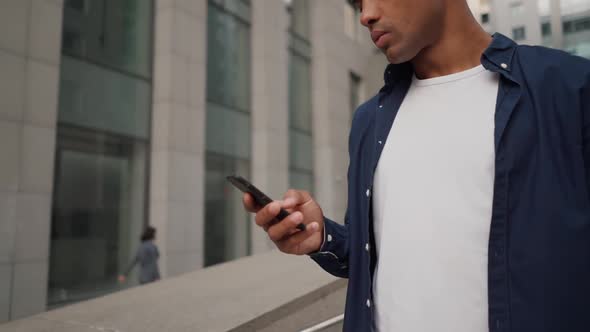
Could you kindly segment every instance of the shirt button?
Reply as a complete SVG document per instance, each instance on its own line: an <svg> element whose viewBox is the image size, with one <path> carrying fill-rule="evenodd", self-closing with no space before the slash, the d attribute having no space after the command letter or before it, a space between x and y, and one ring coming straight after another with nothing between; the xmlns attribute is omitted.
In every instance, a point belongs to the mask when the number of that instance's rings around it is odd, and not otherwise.
<svg viewBox="0 0 590 332"><path fill-rule="evenodd" d="M368 252L370 248L370 247L369 243L366 243L365 248L366 251Z"/></svg>
<svg viewBox="0 0 590 332"><path fill-rule="evenodd" d="M382 142L383 141L378 141L378 145L379 143L381 146Z"/></svg>
<svg viewBox="0 0 590 332"><path fill-rule="evenodd" d="M503 69L507 69L508 67L509 66L505 63L502 63L501 66Z"/></svg>
<svg viewBox="0 0 590 332"><path fill-rule="evenodd" d="M379 105L379 108L383 108L383 105Z"/></svg>
<svg viewBox="0 0 590 332"><path fill-rule="evenodd" d="M327 241L330 242L332 241L332 237L331 234L328 234L327 237Z"/></svg>
<svg viewBox="0 0 590 332"><path fill-rule="evenodd" d="M370 197L371 192L370 189L367 189L366 194L367 197Z"/></svg>
<svg viewBox="0 0 590 332"><path fill-rule="evenodd" d="M371 305L371 303L370 299L367 299L366 304L366 305L369 309Z"/></svg>

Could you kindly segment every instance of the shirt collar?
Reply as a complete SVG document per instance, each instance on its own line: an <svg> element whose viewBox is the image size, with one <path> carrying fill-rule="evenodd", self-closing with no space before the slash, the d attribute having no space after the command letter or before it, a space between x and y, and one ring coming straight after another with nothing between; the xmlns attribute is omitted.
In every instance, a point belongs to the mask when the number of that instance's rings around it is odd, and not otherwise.
<svg viewBox="0 0 590 332"><path fill-rule="evenodd" d="M496 72L501 71L509 73L512 69L512 61L517 45L514 41L500 33L495 33L492 37L492 41L489 46L484 52L481 59L482 65L488 70ZM403 80L410 79L413 74L413 70L412 65L408 62L400 64L389 64L384 73L384 79L386 87L390 87Z"/></svg>
<svg viewBox="0 0 590 332"><path fill-rule="evenodd" d="M512 69L512 60L517 47L517 44L509 38L499 33L495 33L490 45L484 52L481 60L482 64L486 69L494 71L503 71L510 72ZM490 63L494 65L496 69L490 67Z"/></svg>

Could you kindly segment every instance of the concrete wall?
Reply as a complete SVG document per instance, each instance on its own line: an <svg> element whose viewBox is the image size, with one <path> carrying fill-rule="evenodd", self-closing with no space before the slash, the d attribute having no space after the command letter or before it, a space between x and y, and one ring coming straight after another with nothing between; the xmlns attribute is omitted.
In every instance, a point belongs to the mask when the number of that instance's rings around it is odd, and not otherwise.
<svg viewBox="0 0 590 332"><path fill-rule="evenodd" d="M369 64L374 48L367 40L368 32L362 32L357 41L346 35L344 18L345 2L338 0L323 0L321 1L311 1L312 82L313 130L315 181L316 195L325 215L342 223L347 203L347 183L346 179L348 164L348 136L350 128L351 116L349 104L349 72L355 72L369 86L375 86L374 80L382 81L383 65L378 78L373 74L377 70L370 70ZM365 97L370 97L378 91L365 92ZM372 74L369 78L366 73Z"/></svg>
<svg viewBox="0 0 590 332"><path fill-rule="evenodd" d="M158 229L158 242L161 252L160 265L164 276L171 276L194 270L203 266L204 192L205 103L207 16L206 1L177 1L155 0L155 25L152 130L152 145L149 205L149 222Z"/></svg>
<svg viewBox="0 0 590 332"><path fill-rule="evenodd" d="M511 4L515 3L514 1L502 0L491 0L491 19L494 30L512 38L512 29L518 27L524 26L526 30L526 39L518 42L521 44L527 44L536 45L541 44L541 23L539 15L538 4L538 0L521 0L518 2L522 3L523 9L521 14L516 16L513 15L511 9Z"/></svg>
<svg viewBox="0 0 590 332"><path fill-rule="evenodd" d="M47 286L50 218L52 195L60 54L62 13L62 0L2 0L0 6L0 84L0 322L30 315L45 310Z"/></svg>
<svg viewBox="0 0 590 332"><path fill-rule="evenodd" d="M270 196L276 199L281 199L289 184L289 143L288 76L289 54L288 50L289 34L288 30L290 19L284 1L252 1L251 49L252 53L252 156L251 163L252 181ZM251 247L253 254L264 252L274 247L263 230L256 226L252 217Z"/></svg>
<svg viewBox="0 0 590 332"><path fill-rule="evenodd" d="M1 0L0 6L0 105L0 322L30 315L46 309L52 197L60 67L63 0ZM172 276L202 268L204 252L204 211L207 14L207 0L155 0L152 130L148 201L149 223L157 227L161 258L160 264L163 276ZM363 100L371 96L382 86L382 74L386 62L368 40L368 33L356 22L360 34L346 34L346 2L339 0L311 0L311 15L313 132L316 197L328 216L342 222L347 202L346 175L348 163L347 143L351 118L349 103L349 73L353 72L361 77L363 84ZM283 0L254 0L252 4L252 177L254 182L274 197L280 198L288 186L288 67L289 17ZM263 232L254 226L251 237L253 254L265 252L274 247Z"/></svg>

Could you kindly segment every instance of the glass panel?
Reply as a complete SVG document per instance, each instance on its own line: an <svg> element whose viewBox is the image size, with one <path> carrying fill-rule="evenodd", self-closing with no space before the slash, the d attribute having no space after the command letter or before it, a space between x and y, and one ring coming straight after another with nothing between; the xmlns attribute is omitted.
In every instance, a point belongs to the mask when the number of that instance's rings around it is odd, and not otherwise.
<svg viewBox="0 0 590 332"><path fill-rule="evenodd" d="M50 306L92 298L117 289L116 275L124 270L139 242L139 236L144 224L144 208L146 184L146 144L132 140L91 133L87 131L60 126L57 143L55 192L52 219L49 287L48 300ZM129 279L134 285L136 277Z"/></svg>
<svg viewBox="0 0 590 332"><path fill-rule="evenodd" d="M542 31L542 35L543 37L550 36L551 34L551 23L549 22L544 22L546 23L542 23L541 29Z"/></svg>
<svg viewBox="0 0 590 332"><path fill-rule="evenodd" d="M291 7L291 29L293 33L300 37L304 39L309 40L310 36L310 28L309 5L309 0L292 0Z"/></svg>
<svg viewBox="0 0 590 332"><path fill-rule="evenodd" d="M298 132L294 130L290 130L290 166L297 169L306 170L313 170L313 147L312 138L309 134L303 133Z"/></svg>
<svg viewBox="0 0 590 332"><path fill-rule="evenodd" d="M59 122L107 131L134 137L147 138L149 134L149 115L151 107L151 88L148 82L130 77L117 72L106 70L98 66L77 60L63 55L61 65Z"/></svg>
<svg viewBox="0 0 590 332"><path fill-rule="evenodd" d="M526 36L525 27L520 27L516 28L513 28L513 39L516 41L518 41L526 39Z"/></svg>
<svg viewBox="0 0 590 332"><path fill-rule="evenodd" d="M251 140L250 129L250 118L249 114L229 109L212 103L208 103L207 108L207 121L206 130L207 150L221 154L247 159L250 157Z"/></svg>
<svg viewBox="0 0 590 332"><path fill-rule="evenodd" d="M243 209L241 192L235 188L225 179L227 175L238 174L247 178L250 176L249 161L242 160L213 153L207 153L206 160L206 193L205 238L205 265L208 266L245 256L250 253L250 218L247 212Z"/></svg>
<svg viewBox="0 0 590 332"><path fill-rule="evenodd" d="M238 17L248 22L250 21L250 0L209 0L209 5L214 5L221 9Z"/></svg>
<svg viewBox="0 0 590 332"><path fill-rule="evenodd" d="M206 152L205 261L206 266L224 262L250 254L250 217L244 210L242 204L242 194L227 182L226 175L238 174L248 178L250 174L250 151L251 147L250 106L251 85L250 78L250 52L249 1L239 0L209 0L208 13L207 118L206 131L207 153Z"/></svg>
<svg viewBox="0 0 590 332"><path fill-rule="evenodd" d="M226 0L224 4L224 8L228 11L238 16L242 19L249 21L250 15L250 5L249 1L235 0Z"/></svg>
<svg viewBox="0 0 590 332"><path fill-rule="evenodd" d="M148 78L151 77L151 35L152 13L152 1L138 0L129 0L125 1L115 0L67 0L64 6L63 45L63 52Z"/></svg>
<svg viewBox="0 0 590 332"><path fill-rule="evenodd" d="M312 121L311 80L311 70L310 66L311 48L309 41L310 33L309 0L293 0L291 6L291 22L289 72L289 144L289 164L290 168L289 179L291 187L306 190L313 193L313 162Z"/></svg>
<svg viewBox="0 0 590 332"><path fill-rule="evenodd" d="M350 73L350 105L351 115L352 113L353 115L360 103L360 96L361 80L359 76L353 73Z"/></svg>
<svg viewBox="0 0 590 332"><path fill-rule="evenodd" d="M308 60L302 57L292 53L290 57L289 78L289 104L290 124L291 128L295 128L304 131L311 132L311 87L310 66Z"/></svg>
<svg viewBox="0 0 590 332"><path fill-rule="evenodd" d="M145 224L147 168L149 149L149 126L151 106L151 86L152 0L66 0L64 4L63 31L54 186L52 214L48 301L50 307L94 297L120 289L116 280L117 274L124 271L138 245L140 234ZM135 285L137 278L133 274L128 285Z"/></svg>
<svg viewBox="0 0 590 332"><path fill-rule="evenodd" d="M208 48L207 79L207 99L221 105L246 111L250 111L250 41L249 36L250 30L248 25L242 22L213 5L208 5Z"/></svg>
<svg viewBox="0 0 590 332"><path fill-rule="evenodd" d="M485 14L481 14L481 20L482 24L486 24L490 22L490 14L488 13L483 13Z"/></svg>
<svg viewBox="0 0 590 332"><path fill-rule="evenodd" d="M562 15L566 16L573 15L578 15L585 12L590 10L590 2L587 0L560 0L561 9Z"/></svg>

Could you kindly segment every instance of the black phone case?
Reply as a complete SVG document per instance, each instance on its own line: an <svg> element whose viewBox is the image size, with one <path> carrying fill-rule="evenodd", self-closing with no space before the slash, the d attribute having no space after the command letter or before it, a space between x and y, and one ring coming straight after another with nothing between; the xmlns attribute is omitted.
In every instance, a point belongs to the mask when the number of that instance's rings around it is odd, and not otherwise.
<svg viewBox="0 0 590 332"><path fill-rule="evenodd" d="M251 194L257 204L263 207L272 202L273 200L257 188L247 180L240 176L227 176L227 180L231 183L237 188L243 192ZM279 222L288 216L289 216L289 212L283 209L282 208L276 218ZM301 230L305 230L305 224L301 223L296 227Z"/></svg>

